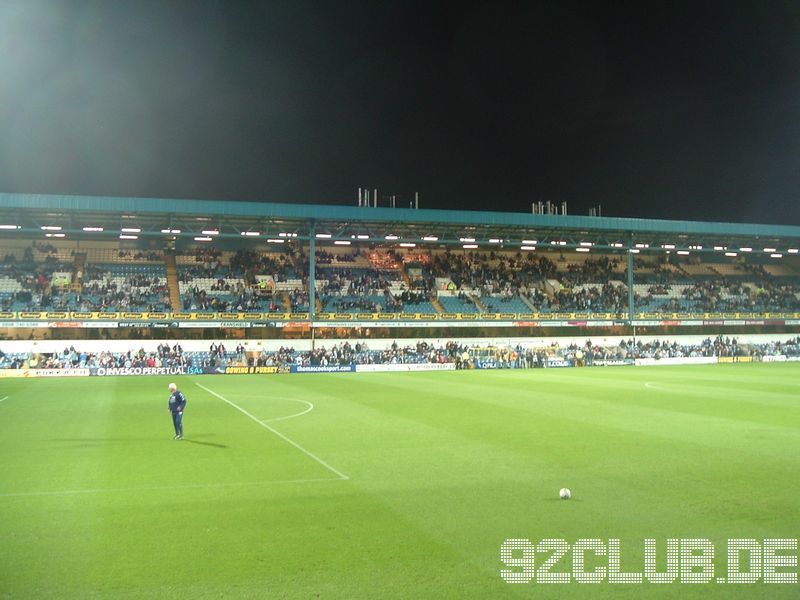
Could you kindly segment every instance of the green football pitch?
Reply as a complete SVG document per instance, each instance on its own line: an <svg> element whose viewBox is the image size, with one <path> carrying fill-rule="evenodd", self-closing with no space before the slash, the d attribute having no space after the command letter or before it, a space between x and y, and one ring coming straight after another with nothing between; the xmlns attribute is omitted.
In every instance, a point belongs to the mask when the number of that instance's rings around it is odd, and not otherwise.
<svg viewBox="0 0 800 600"><path fill-rule="evenodd" d="M174 441L167 402L169 378L154 377L0 380L0 597L372 598L607 597L798 597L799 585L721 585L715 577L726 575L727 539L800 538L800 363L675 367L569 369L373 374L341 374L179 377L176 381L188 398L184 441ZM709 539L715 546L714 584L583 584L505 583L500 548L508 538L540 540L619 539L622 571L643 572L643 539L656 539L661 571L669 538ZM550 571L572 573L571 551ZM587 570L609 560L587 553ZM558 500L561 487L572 489L572 500ZM549 555L536 553L537 569Z"/></svg>

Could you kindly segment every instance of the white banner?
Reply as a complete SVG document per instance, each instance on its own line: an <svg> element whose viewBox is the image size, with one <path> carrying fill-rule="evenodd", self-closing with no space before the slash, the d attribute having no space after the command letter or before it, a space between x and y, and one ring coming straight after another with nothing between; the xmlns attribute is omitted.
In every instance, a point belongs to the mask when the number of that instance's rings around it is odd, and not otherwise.
<svg viewBox="0 0 800 600"><path fill-rule="evenodd" d="M787 356L783 355L768 355L762 357L761 360L763 362L787 362Z"/></svg>
<svg viewBox="0 0 800 600"><path fill-rule="evenodd" d="M718 361L718 357L711 357L679 357L671 358L667 357L658 359L654 358L641 358L635 360L635 366L672 365L701 364L716 364Z"/></svg>
<svg viewBox="0 0 800 600"><path fill-rule="evenodd" d="M33 376L42 377L74 377L78 376L83 377L87 376L91 373L88 368L74 368L72 369L32 369L31 372Z"/></svg>
<svg viewBox="0 0 800 600"><path fill-rule="evenodd" d="M0 377L22 378L37 377L82 377L89 376L90 372L88 368L60 369L36 369L22 368L20 369L0 369Z"/></svg>
<svg viewBox="0 0 800 600"><path fill-rule="evenodd" d="M355 372L381 372L400 371L404 372L417 371L438 371L455 370L455 363L446 363L442 364L438 363L407 363L405 364L372 364L356 365Z"/></svg>

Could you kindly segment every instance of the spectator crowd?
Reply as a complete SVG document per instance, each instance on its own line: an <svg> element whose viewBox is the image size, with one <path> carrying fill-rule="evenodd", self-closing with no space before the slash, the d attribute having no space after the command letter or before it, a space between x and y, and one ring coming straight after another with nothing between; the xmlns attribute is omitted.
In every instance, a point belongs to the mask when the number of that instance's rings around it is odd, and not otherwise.
<svg viewBox="0 0 800 600"><path fill-rule="evenodd" d="M629 309L625 267L615 255L566 255L556 252L492 251L488 252L414 251L405 254L395 251L364 250L336 253L320 248L317 253L317 309L341 312L413 312L436 302L440 287L459 299L468 312L582 312L625 313ZM212 246L200 246L182 252L191 261L178 269L178 280L185 284L179 306L172 307L165 274L114 275L113 265L88 264L82 269L64 261L66 251L36 241L26 248L3 252L0 276L11 282L8 292L0 292L0 311L22 310L123 311L163 312L173 310L215 312L308 312L309 304L307 257L299 246L289 243L274 252L261 252L247 248L228 253ZM758 262L737 264L727 277L693 276L679 264L637 256L634 260L638 281L647 283L646 293L634 294L635 307L646 312L800 312L800 282L790 277L778 277ZM120 263L164 259L157 251L119 251ZM66 281L55 282L55 273L66 274ZM277 283L292 282L276 291ZM715 270L708 262L708 273Z"/></svg>
<svg viewBox="0 0 800 600"><path fill-rule="evenodd" d="M275 366L288 369L292 366L338 366L376 364L438 364L453 363L457 369L481 367L504 368L523 368L546 367L553 361L568 361L578 366L591 366L599 361L630 361L641 358L658 359L692 357L748 357L759 359L768 356L800 357L800 336L784 340L758 343L740 342L737 337L718 336L696 343L662 340L623 340L613 345L600 345L588 340L584 343L561 345L557 339L545 346L490 346L453 340L437 344L422 340L412 344L399 345L396 341L384 349L372 349L364 342L338 342L329 347L318 347L311 351L299 351L289 346L249 353L241 343L230 353L222 343L212 342L207 352L184 352L180 345L160 344L156 351L130 350L123 352L102 351L93 353L77 349L72 345L57 353L41 353L7 354L0 350L0 369L38 368L55 369L105 367L129 368L146 367L224 367L228 365Z"/></svg>

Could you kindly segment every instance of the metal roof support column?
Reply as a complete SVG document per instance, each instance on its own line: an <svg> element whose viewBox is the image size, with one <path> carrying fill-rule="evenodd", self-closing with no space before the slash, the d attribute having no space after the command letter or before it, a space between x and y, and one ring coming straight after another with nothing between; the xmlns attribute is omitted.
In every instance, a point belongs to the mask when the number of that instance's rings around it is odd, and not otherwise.
<svg viewBox="0 0 800 600"><path fill-rule="evenodd" d="M309 320L313 323L315 316L315 304L316 300L315 279L315 254L316 250L315 246L316 238L316 230L315 221L310 221L309 248L309 304Z"/></svg>
<svg viewBox="0 0 800 600"><path fill-rule="evenodd" d="M631 251L630 243L627 252L627 275L628 297L628 311L630 324L633 325L634 317L634 279L633 275L634 265L633 254Z"/></svg>

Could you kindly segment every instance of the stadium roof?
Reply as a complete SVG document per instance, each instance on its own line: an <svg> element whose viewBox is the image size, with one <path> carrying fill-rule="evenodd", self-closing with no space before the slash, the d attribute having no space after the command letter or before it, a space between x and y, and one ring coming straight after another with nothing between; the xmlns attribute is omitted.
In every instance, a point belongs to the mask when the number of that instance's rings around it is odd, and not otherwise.
<svg viewBox="0 0 800 600"><path fill-rule="evenodd" d="M0 237L42 235L57 232L69 239L115 239L121 234L130 233L142 240L164 238L219 240L248 239L259 241L296 239L307 240L313 235L321 242L452 245L476 244L479 248L536 246L591 247L613 249L637 246L642 249L670 247L698 251L749 248L755 253L796 252L800 244L800 227L773 225L496 212L318 205L141 198L9 194L0 194Z"/></svg>

